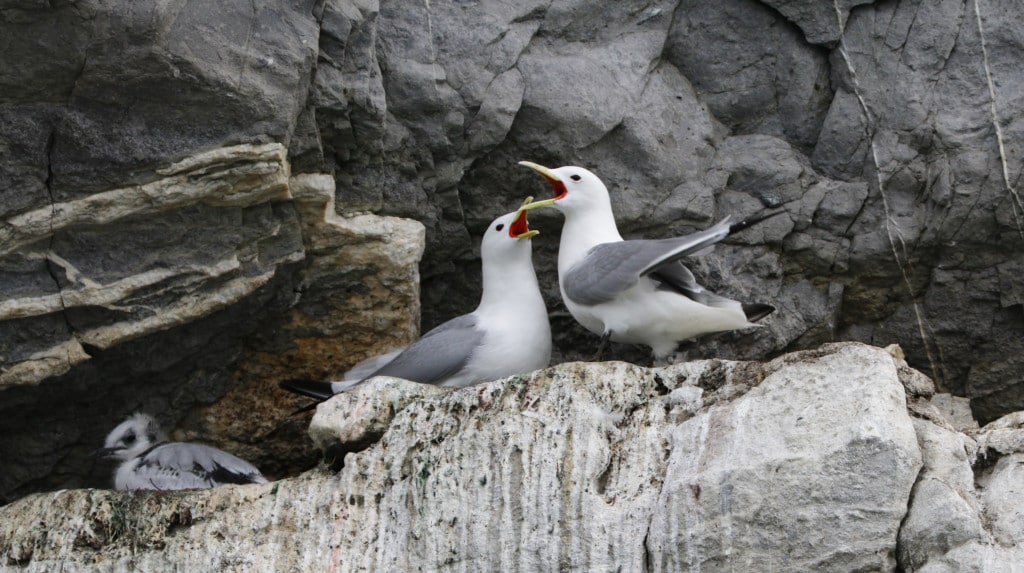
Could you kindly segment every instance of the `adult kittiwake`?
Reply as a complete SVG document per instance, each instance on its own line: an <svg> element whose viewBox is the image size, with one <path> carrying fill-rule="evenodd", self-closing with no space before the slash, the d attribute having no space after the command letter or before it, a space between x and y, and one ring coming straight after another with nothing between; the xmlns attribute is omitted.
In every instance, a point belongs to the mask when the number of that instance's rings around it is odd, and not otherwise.
<svg viewBox="0 0 1024 573"><path fill-rule="evenodd" d="M518 210L495 219L484 234L481 245L482 275L482 292L479 306L471 313L454 318L438 326L407 347L362 362L347 373L344 381L287 380L279 383L283 389L322 400L352 388L373 376L389 376L446 387L461 387L535 370L548 365L551 351L551 336L547 312L532 263L531 238L539 233L529 229L527 215L531 198Z"/></svg>
<svg viewBox="0 0 1024 573"><path fill-rule="evenodd" d="M720 241L729 235L776 215L781 211L733 224L727 218L706 230L686 236L657 240L624 240L617 230L607 189L598 177L584 168L572 166L551 169L523 160L520 164L531 168L546 178L555 190L554 198L530 203L530 208L550 205L562 212L565 218L558 254L558 274L562 298L573 317L586 328L602 337L598 356L608 340L651 346L656 361L663 361L674 351L680 341L704 334L749 327L775 310L771 305L756 303L743 303L717 295L700 286L691 272L679 259Z"/></svg>
<svg viewBox="0 0 1024 573"><path fill-rule="evenodd" d="M266 479L255 466L231 454L215 448L199 444L176 442L169 442L157 423L151 416L136 412L112 430L106 438L104 447L95 451L94 455L122 460L114 475L115 488L119 490L151 489L156 490L175 490L199 488L209 488L227 484L267 483Z"/></svg>

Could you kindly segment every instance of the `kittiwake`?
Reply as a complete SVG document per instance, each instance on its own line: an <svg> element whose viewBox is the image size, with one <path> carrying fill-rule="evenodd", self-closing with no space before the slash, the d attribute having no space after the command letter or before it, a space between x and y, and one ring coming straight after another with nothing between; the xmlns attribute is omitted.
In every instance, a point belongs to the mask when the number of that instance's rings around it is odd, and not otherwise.
<svg viewBox="0 0 1024 573"><path fill-rule="evenodd" d="M539 287L532 261L531 238L539 233L529 229L527 219L530 197L520 209L497 218L488 227L481 242L482 292L479 306L471 313L454 318L438 326L407 347L360 363L346 374L346 380L333 382L302 379L281 381L280 385L283 389L322 400L350 389L375 376L388 376L445 387L461 387L535 370L548 366L551 350L551 335L547 312Z"/></svg>
<svg viewBox="0 0 1024 573"><path fill-rule="evenodd" d="M554 198L530 203L530 208L552 205L565 215L557 262L560 289L563 300L573 317L586 328L602 337L598 356L608 340L651 346L656 361L665 361L681 341L704 334L749 327L775 310L771 305L757 303L743 303L717 295L700 286L691 272L679 259L717 243L729 235L783 212L779 211L730 225L728 217L706 230L682 237L657 240L624 240L617 229L607 188L598 177L584 168L573 166L550 169L532 162L523 161L519 164L531 168L546 178L555 190Z"/></svg>
<svg viewBox="0 0 1024 573"><path fill-rule="evenodd" d="M136 413L114 428L107 436L103 447L93 453L97 456L112 458L123 461L114 474L115 488L119 490L175 490L199 488L209 488L227 484L267 483L266 479L255 466L231 454L215 448L199 444L167 441L167 437L153 418L146 414Z"/></svg>

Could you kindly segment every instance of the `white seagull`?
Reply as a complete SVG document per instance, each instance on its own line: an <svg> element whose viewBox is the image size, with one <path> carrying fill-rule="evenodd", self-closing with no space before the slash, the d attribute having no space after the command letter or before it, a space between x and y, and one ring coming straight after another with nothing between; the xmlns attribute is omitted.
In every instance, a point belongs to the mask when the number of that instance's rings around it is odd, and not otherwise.
<svg viewBox="0 0 1024 573"><path fill-rule="evenodd" d="M266 478L251 464L233 455L218 449L199 444L176 442L169 442L157 423L151 416L137 412L112 430L105 440L104 447L95 451L94 455L119 459L122 463L115 472L115 488L119 490L175 490L213 487L229 484L267 483Z"/></svg>
<svg viewBox="0 0 1024 573"><path fill-rule="evenodd" d="M344 381L287 380L279 383L283 389L322 400L350 389L372 377L382 375L446 387L461 387L540 369L548 365L551 351L551 335L546 306L541 295L532 261L531 238L539 233L528 228L527 211L532 198L528 198L520 209L495 219L484 234L481 245L482 275L482 293L479 306L471 313L454 318L432 329L411 345L362 362L346 373Z"/></svg>
<svg viewBox="0 0 1024 573"><path fill-rule="evenodd" d="M558 253L558 274L562 298L573 317L587 329L601 336L598 358L608 340L650 346L656 362L666 360L680 341L704 334L756 326L754 322L775 311L773 306L757 303L743 303L717 295L703 288L680 259L716 243L728 236L782 211L730 225L728 217L706 230L686 236L659 240L624 240L617 229L607 188L598 177L584 168L571 166L552 169L523 160L519 164L531 168L547 179L556 192L554 198L530 203L528 207L554 206L566 216Z"/></svg>

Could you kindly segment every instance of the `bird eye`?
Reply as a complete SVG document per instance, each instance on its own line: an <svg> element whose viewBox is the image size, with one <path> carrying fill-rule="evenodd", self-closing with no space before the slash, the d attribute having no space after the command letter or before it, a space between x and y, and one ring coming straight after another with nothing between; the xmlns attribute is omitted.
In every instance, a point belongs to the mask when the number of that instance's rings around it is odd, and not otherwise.
<svg viewBox="0 0 1024 573"><path fill-rule="evenodd" d="M495 229L496 231L500 231L504 228L504 224L498 224Z"/></svg>
<svg viewBox="0 0 1024 573"><path fill-rule="evenodd" d="M129 444L133 443L136 439L136 437L134 433L128 433L123 439L124 443Z"/></svg>
<svg viewBox="0 0 1024 573"><path fill-rule="evenodd" d="M574 181L579 181L581 180L581 176L578 174L574 174L569 177Z"/></svg>

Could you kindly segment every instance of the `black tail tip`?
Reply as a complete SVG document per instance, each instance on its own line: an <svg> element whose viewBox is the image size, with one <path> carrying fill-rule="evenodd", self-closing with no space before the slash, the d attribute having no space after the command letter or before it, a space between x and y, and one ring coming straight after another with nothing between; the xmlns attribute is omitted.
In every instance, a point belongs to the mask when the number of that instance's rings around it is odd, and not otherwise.
<svg viewBox="0 0 1024 573"><path fill-rule="evenodd" d="M731 225L729 228L729 233L732 234L753 226L766 220L787 212L784 210L780 210L760 215L749 218Z"/></svg>
<svg viewBox="0 0 1024 573"><path fill-rule="evenodd" d="M742 308L749 322L757 322L775 311L775 307L771 305L760 303L742 303Z"/></svg>
<svg viewBox="0 0 1024 573"><path fill-rule="evenodd" d="M331 386L329 382L307 379L290 379L281 381L277 385L282 389L294 393L302 395L319 400L326 400L332 396Z"/></svg>

